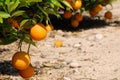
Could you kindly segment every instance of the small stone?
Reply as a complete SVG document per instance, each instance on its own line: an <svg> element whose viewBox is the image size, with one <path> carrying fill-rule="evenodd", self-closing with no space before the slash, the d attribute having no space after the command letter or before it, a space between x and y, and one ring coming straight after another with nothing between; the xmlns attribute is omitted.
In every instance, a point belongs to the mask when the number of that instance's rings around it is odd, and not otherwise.
<svg viewBox="0 0 120 80"><path fill-rule="evenodd" d="M67 63L66 62L62 62L63 65L67 65Z"/></svg>
<svg viewBox="0 0 120 80"><path fill-rule="evenodd" d="M64 33L62 30L57 30L58 35L62 36Z"/></svg>
<svg viewBox="0 0 120 80"><path fill-rule="evenodd" d="M76 45L75 43L73 47L76 48L81 47L81 44L77 43Z"/></svg>
<svg viewBox="0 0 120 80"><path fill-rule="evenodd" d="M79 63L75 62L72 62L69 64L70 68L78 68L79 67Z"/></svg>
<svg viewBox="0 0 120 80"><path fill-rule="evenodd" d="M72 80L68 77L63 77L63 80Z"/></svg>
<svg viewBox="0 0 120 80"><path fill-rule="evenodd" d="M96 34L95 37L97 40L101 40L103 37L103 35L101 34Z"/></svg>
<svg viewBox="0 0 120 80"><path fill-rule="evenodd" d="M40 57L42 58L46 58L46 55L45 54L41 54Z"/></svg>

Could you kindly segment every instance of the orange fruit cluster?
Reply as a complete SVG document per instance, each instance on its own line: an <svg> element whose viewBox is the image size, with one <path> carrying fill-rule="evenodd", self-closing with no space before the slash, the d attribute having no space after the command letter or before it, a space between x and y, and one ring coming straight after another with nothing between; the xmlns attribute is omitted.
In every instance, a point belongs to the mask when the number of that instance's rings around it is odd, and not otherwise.
<svg viewBox="0 0 120 80"><path fill-rule="evenodd" d="M13 67L17 69L19 74L20 74L21 77L25 78L29 78L33 76L34 74L34 69L31 64L30 57L28 53L21 51L20 52L16 52L13 56L12 59L12 63Z"/></svg>
<svg viewBox="0 0 120 80"><path fill-rule="evenodd" d="M90 12L90 16L93 17L97 15L101 10L102 12L103 7L105 7L105 5L101 4L97 4ZM112 19L112 12L110 11L108 11L104 13L104 18L107 19ZM109 1L110 0L105 0L106 4L107 5Z"/></svg>
<svg viewBox="0 0 120 80"><path fill-rule="evenodd" d="M63 17L66 19L71 19L71 22L70 23L73 28L77 28L78 27L80 22L82 22L83 18L82 13L76 13L77 10L81 9L82 5L82 0L65 0L72 6L73 10L74 8L75 14L71 14L74 12L70 10L65 10L63 14Z"/></svg>
<svg viewBox="0 0 120 80"><path fill-rule="evenodd" d="M83 18L82 14L77 12L78 13L75 13L73 20L72 19L71 24L73 28L77 28L79 26L80 22L84 21L83 20Z"/></svg>
<svg viewBox="0 0 120 80"><path fill-rule="evenodd" d="M72 6L73 10L72 12L72 10L68 10L66 9L63 14L63 17L66 19L71 19L71 22L70 23L73 28L77 28L79 25L83 20L82 11L82 6L84 9L84 0L82 4L82 0L65 0ZM99 0L95 3L97 4L91 5L90 4L90 8L86 8L85 10L88 10L91 17L95 17L97 14L103 10L103 6L104 7L108 4L110 3L110 0L104 0L106 1L100 0ZM112 17L112 12L108 11L104 14L104 18L107 19L111 19ZM104 5L105 3L106 5Z"/></svg>

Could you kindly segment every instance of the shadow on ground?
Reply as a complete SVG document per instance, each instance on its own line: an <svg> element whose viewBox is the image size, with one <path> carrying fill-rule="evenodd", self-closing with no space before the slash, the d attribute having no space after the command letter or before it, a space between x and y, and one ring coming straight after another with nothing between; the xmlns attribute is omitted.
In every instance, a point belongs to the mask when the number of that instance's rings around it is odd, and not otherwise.
<svg viewBox="0 0 120 80"><path fill-rule="evenodd" d="M68 20L64 19L59 19L53 16L51 16L50 19L51 19L51 23L52 23L55 29L55 30L62 29L60 30L71 31L78 31L82 29L86 29L84 30L88 29L95 28L102 28L108 26L112 26L110 25L114 23L116 26L120 26L120 21L115 21L111 23L104 21L106 20L99 19L99 17L96 17L96 19L94 18L92 18L88 16L84 16L84 18L82 22L80 24L78 28L73 28L70 23L71 21L71 19Z"/></svg>
<svg viewBox="0 0 120 80"><path fill-rule="evenodd" d="M0 74L5 75L12 75L17 76L18 74L17 70L14 68L13 67L11 63L11 61L0 61Z"/></svg>

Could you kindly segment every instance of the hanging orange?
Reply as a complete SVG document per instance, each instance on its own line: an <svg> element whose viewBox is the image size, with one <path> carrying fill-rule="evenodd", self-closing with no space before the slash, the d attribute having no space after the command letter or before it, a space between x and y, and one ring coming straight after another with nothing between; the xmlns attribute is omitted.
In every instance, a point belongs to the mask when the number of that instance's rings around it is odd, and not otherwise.
<svg viewBox="0 0 120 80"><path fill-rule="evenodd" d="M42 23L40 24L35 24L30 30L30 34L32 39L38 41L43 39L47 36L47 32L44 25Z"/></svg>
<svg viewBox="0 0 120 80"><path fill-rule="evenodd" d="M73 9L77 10L81 8L82 6L82 1L80 0L75 0L75 2L71 3L71 5L73 8Z"/></svg>
<svg viewBox="0 0 120 80"><path fill-rule="evenodd" d="M33 76L34 74L34 69L32 65L30 65L25 69L23 70L19 70L19 73L21 77L25 78L29 78Z"/></svg>
<svg viewBox="0 0 120 80"><path fill-rule="evenodd" d="M46 30L48 31L52 31L53 29L53 25L49 24L47 25L46 26Z"/></svg>
<svg viewBox="0 0 120 80"><path fill-rule="evenodd" d="M104 14L104 17L107 19L112 19L112 12L108 11Z"/></svg>
<svg viewBox="0 0 120 80"><path fill-rule="evenodd" d="M29 66L30 62L30 57L28 53L21 51L20 52L16 52L13 56L12 59L12 63L13 67L14 67L19 70L23 70L27 68Z"/></svg>
<svg viewBox="0 0 120 80"><path fill-rule="evenodd" d="M64 10L63 17L66 19L70 19L72 15L72 11L70 11L66 10L65 12Z"/></svg>
<svg viewBox="0 0 120 80"><path fill-rule="evenodd" d="M71 22L72 27L77 28L79 26L79 22L77 20L73 19Z"/></svg>
<svg viewBox="0 0 120 80"><path fill-rule="evenodd" d="M79 22L81 22L83 19L83 17L81 13L76 13L74 16L75 19Z"/></svg>
<svg viewBox="0 0 120 80"><path fill-rule="evenodd" d="M98 13L99 12L103 9L103 6L100 4L99 4L95 6L94 11L94 12Z"/></svg>

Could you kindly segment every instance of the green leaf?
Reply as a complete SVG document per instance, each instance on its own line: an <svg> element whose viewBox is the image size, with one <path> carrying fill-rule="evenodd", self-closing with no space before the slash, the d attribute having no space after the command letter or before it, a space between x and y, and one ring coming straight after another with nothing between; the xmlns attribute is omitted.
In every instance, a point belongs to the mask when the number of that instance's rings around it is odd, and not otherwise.
<svg viewBox="0 0 120 80"><path fill-rule="evenodd" d="M0 17L3 18L9 18L10 16L11 15L5 12L1 11L0 12Z"/></svg>
<svg viewBox="0 0 120 80"><path fill-rule="evenodd" d="M51 0L51 1L55 6L63 8L63 7L58 0Z"/></svg>
<svg viewBox="0 0 120 80"><path fill-rule="evenodd" d="M25 11L21 10L17 11L14 12L14 14L13 12L11 16L13 17L14 16L18 16L22 15Z"/></svg>
<svg viewBox="0 0 120 80"><path fill-rule="evenodd" d="M0 23L3 23L3 19L4 18L0 17Z"/></svg>
<svg viewBox="0 0 120 80"><path fill-rule="evenodd" d="M42 0L26 0L26 2L42 2Z"/></svg>
<svg viewBox="0 0 120 80"><path fill-rule="evenodd" d="M27 21L28 23L29 19L26 19L21 21L20 26L23 26Z"/></svg>
<svg viewBox="0 0 120 80"><path fill-rule="evenodd" d="M17 8L20 3L20 2L21 1L17 0L16 1L14 4L12 1L9 7L9 9L10 13Z"/></svg>
<svg viewBox="0 0 120 80"><path fill-rule="evenodd" d="M14 36L11 36L11 37L4 39L1 41L0 40L0 45L7 45L17 40L18 39Z"/></svg>
<svg viewBox="0 0 120 80"><path fill-rule="evenodd" d="M61 2L66 6L72 9L74 9L72 7L67 1L63 0Z"/></svg>
<svg viewBox="0 0 120 80"><path fill-rule="evenodd" d="M46 17L48 17L48 15L46 11L40 6L39 5L38 3L37 6Z"/></svg>
<svg viewBox="0 0 120 80"><path fill-rule="evenodd" d="M10 3L10 0L5 0L5 3L8 7Z"/></svg>

